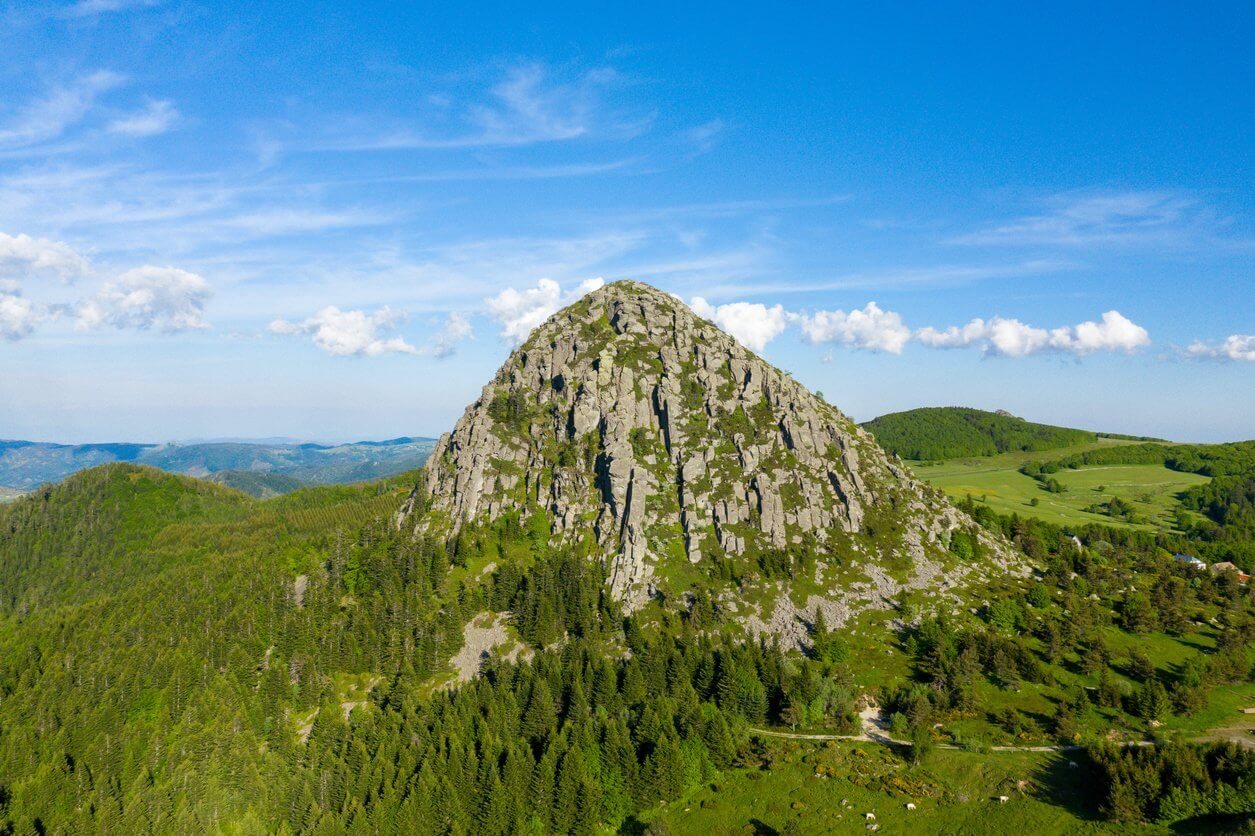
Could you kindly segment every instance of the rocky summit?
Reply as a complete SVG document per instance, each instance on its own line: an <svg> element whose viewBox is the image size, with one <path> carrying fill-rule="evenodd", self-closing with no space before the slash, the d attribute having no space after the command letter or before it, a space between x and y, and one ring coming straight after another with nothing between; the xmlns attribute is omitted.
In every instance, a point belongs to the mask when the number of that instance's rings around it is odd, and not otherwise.
<svg viewBox="0 0 1255 836"><path fill-rule="evenodd" d="M515 512L527 519L543 513L556 542L592 537L605 555L610 588L630 612L654 598L692 603L695 588L712 589L713 602L754 632L771 632L800 645L819 611L833 627L868 609L886 609L915 589L924 600L957 599L952 590L998 571L1025 572L1024 561L895 461L845 415L672 296L637 281L611 283L553 315L514 352L449 434L442 437L400 515L399 524L452 537L465 527ZM950 548L958 530L975 549ZM735 584L703 584L702 578L733 579ZM789 571L772 574L770 566L787 566Z"/></svg>

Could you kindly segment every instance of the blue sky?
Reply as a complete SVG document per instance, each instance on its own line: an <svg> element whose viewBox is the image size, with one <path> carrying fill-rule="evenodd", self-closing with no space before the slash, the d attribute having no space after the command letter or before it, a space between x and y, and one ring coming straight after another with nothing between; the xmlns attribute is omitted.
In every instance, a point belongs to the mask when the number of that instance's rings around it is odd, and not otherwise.
<svg viewBox="0 0 1255 836"><path fill-rule="evenodd" d="M680 296L859 420L911 406L957 404L1006 409L1039 421L1192 440L1255 438L1255 70L1248 54L1255 27L1250 4L1050 4L1016 11L987 4L685 10L643 3L620 8L417 5L249 3L230 8L178 0L89 0L0 7L0 437L69 441L281 435L330 440L438 433L449 427L532 322L602 279L641 278Z"/></svg>

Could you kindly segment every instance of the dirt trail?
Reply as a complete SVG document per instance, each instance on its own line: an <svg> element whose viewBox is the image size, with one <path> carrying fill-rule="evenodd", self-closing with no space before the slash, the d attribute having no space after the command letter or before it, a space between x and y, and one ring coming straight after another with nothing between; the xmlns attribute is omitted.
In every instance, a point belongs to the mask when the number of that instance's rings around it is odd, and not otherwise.
<svg viewBox="0 0 1255 836"><path fill-rule="evenodd" d="M894 738L887 732L888 724L875 706L862 709L859 714L862 730L859 734L847 735L805 734L750 728L749 732L756 735L789 739L821 741L835 740L873 742L887 745L912 746L910 741ZM1013 746L1000 745L987 747L989 751L1002 752L1066 752L1083 750L1085 746L1077 744L1063 745ZM1127 741L1119 744L1128 747L1142 747L1155 745L1153 741ZM960 750L963 748L952 744L938 744L937 749Z"/></svg>

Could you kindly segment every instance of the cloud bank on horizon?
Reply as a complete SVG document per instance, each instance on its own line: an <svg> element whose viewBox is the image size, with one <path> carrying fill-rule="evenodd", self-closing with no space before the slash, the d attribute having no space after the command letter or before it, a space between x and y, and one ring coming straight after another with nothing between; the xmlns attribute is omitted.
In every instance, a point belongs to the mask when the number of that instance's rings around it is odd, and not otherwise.
<svg viewBox="0 0 1255 836"><path fill-rule="evenodd" d="M1104 313L1100 320L1046 329L995 316L987 321L978 318L961 327L951 325L942 331L930 326L911 332L898 312L882 310L873 300L862 309L791 313L780 304L769 306L761 303L735 302L714 306L702 297L693 297L687 304L698 315L715 323L751 350L761 353L791 325L796 325L806 341L813 345L836 344L863 350L900 355L911 340L929 348L946 349L979 346L983 353L1014 358L1055 351L1080 356L1098 352L1132 353L1151 344L1148 331L1114 310ZM559 283L544 278L533 288L520 291L511 287L485 302L501 326L501 338L514 345L521 344L531 331L561 307L602 286L601 278L583 283L571 294L563 295ZM1191 354L1204 353L1192 347ZM1249 339L1238 336L1230 340Z"/></svg>
<svg viewBox="0 0 1255 836"><path fill-rule="evenodd" d="M982 354L1011 358L1057 353L1080 357L1099 352L1131 354L1152 344L1149 332L1116 310L1105 311L1099 320L1044 329L996 314L988 319L977 317L963 325L908 327L899 312L882 309L875 300L853 310L788 311L783 305L741 301L713 305L702 296L694 296L686 303L700 316L714 322L758 354L793 325L809 345L833 345L900 356L910 342L932 349L979 348ZM108 326L173 333L210 328L203 311L212 289L202 276L176 268L147 265L126 271L102 285L93 297L74 303L46 306L23 299L19 279L0 278L0 336L13 341L30 337L38 326L71 310L79 331ZM370 357L396 353L448 358L454 355L457 345L473 335L473 325L464 313L453 310L428 345L419 350L399 336L382 339L378 333L397 330L408 314L385 306L373 313L330 306L297 323L275 317L265 330L280 336L304 335L326 353L337 356ZM554 279L540 278L533 287L508 287L482 301L481 313L498 323L500 339L514 346L523 343L531 332L562 307L605 285L604 278L585 279L567 293ZM64 242L0 233L0 270L9 275L55 274L69 284L92 271L90 261ZM1233 334L1216 343L1198 339L1172 356L1198 359L1255 361L1255 335Z"/></svg>

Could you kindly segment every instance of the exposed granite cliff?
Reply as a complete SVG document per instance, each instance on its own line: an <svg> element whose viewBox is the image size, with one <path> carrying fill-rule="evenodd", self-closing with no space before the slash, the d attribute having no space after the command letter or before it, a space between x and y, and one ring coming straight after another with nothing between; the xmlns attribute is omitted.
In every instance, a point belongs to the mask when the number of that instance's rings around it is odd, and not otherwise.
<svg viewBox="0 0 1255 836"><path fill-rule="evenodd" d="M669 295L639 282L619 282L605 286L551 317L511 357L435 449L413 494L400 513L399 523L452 535L467 522L495 518L509 510L550 513L555 540L573 540L591 533L607 555L611 591L633 609L660 588L675 597L686 590L666 588L667 566L756 557L769 552L809 551L819 562L814 576L823 593L824 567L896 559L910 572L936 579L951 562L946 545L954 528L974 528L969 519L895 463L850 419ZM1004 545L977 531L995 561L1018 571L1017 560ZM830 597L799 609L801 619ZM970 575L972 567L954 567L954 577Z"/></svg>

